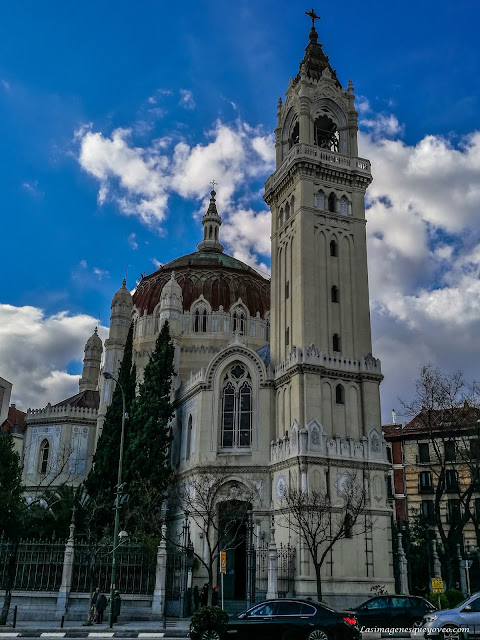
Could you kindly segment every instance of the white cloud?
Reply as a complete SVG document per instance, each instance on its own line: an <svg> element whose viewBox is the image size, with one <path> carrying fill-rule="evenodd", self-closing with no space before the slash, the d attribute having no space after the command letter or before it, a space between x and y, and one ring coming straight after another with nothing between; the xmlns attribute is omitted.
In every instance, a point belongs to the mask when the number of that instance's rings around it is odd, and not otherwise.
<svg viewBox="0 0 480 640"><path fill-rule="evenodd" d="M136 235L133 231L128 237L128 241L129 245L133 250L137 250L138 248L138 244L136 240Z"/></svg>
<svg viewBox="0 0 480 640"><path fill-rule="evenodd" d="M26 181L22 183L22 186L28 193L34 197L38 198L42 198L45 194L39 189L39 185L38 180L34 180L33 182L28 182Z"/></svg>
<svg viewBox="0 0 480 640"><path fill-rule="evenodd" d="M234 257L254 267L265 275L269 274L270 269L265 262L260 260L260 255L265 257L270 255L271 216L269 211L256 212L251 209L239 209L229 215L226 222L221 228L221 239L225 241L228 246L231 250Z"/></svg>
<svg viewBox="0 0 480 640"><path fill-rule="evenodd" d="M97 267L94 267L93 269L93 273L101 280L107 277L110 277L110 274L108 270L103 270Z"/></svg>
<svg viewBox="0 0 480 640"><path fill-rule="evenodd" d="M186 109L191 110L195 109L196 105L194 100L192 91L184 89L180 89L180 94L181 98L180 101L180 105Z"/></svg>
<svg viewBox="0 0 480 640"><path fill-rule="evenodd" d="M17 307L0 303L0 375L13 383L12 400L23 410L44 407L49 401L53 404L77 393L79 376L67 374L67 365L73 361L82 361L85 343L99 321L87 315L73 316L64 311L48 317L42 309L30 306ZM106 328L99 328L102 339L106 337Z"/></svg>

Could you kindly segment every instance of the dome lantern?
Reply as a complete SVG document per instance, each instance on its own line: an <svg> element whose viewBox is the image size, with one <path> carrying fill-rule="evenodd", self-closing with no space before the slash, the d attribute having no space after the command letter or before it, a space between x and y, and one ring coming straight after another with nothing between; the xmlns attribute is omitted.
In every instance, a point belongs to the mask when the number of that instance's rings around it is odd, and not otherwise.
<svg viewBox="0 0 480 640"><path fill-rule="evenodd" d="M219 239L219 229L222 222L221 218L217 211L215 198L216 194L214 187L210 194L210 202L207 210L202 219L203 231L204 229L203 241L198 244L198 251L208 251L223 252L224 248ZM213 181L211 186L215 187L215 181Z"/></svg>

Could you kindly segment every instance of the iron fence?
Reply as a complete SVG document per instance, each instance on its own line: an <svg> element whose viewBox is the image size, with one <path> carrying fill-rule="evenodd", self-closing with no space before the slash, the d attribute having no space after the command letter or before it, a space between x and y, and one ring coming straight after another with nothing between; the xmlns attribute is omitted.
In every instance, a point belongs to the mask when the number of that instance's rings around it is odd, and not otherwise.
<svg viewBox="0 0 480 640"><path fill-rule="evenodd" d="M265 540L261 540L255 551L255 592L256 600L259 601L265 599L268 588L268 545Z"/></svg>
<svg viewBox="0 0 480 640"><path fill-rule="evenodd" d="M156 553L134 543L124 543L117 551L117 562L116 587L122 594L152 594L155 586ZM104 591L109 591L111 582L112 545L103 544L99 545L75 544L74 559L71 591L76 592L87 592L97 587Z"/></svg>
<svg viewBox="0 0 480 640"><path fill-rule="evenodd" d="M64 542L54 542L28 540L17 543L6 541L0 541L0 589L6 589L40 591L57 591L61 584L65 546Z"/></svg>
<svg viewBox="0 0 480 640"><path fill-rule="evenodd" d="M180 597L182 586L182 570L183 566L182 561L183 552L179 549L173 548L169 548L167 551L166 574L166 598L169 599L174 600Z"/></svg>
<svg viewBox="0 0 480 640"><path fill-rule="evenodd" d="M294 595L295 573L295 550L289 543L285 545L280 544L278 551L278 593L279 597L288 597Z"/></svg>

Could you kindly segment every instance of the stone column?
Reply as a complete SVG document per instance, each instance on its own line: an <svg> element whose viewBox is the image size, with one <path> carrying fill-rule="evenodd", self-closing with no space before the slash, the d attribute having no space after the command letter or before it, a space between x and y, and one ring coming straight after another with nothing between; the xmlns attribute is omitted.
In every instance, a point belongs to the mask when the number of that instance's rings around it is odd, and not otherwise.
<svg viewBox="0 0 480 640"><path fill-rule="evenodd" d="M408 562L404 551L402 539L402 535L400 532L397 536L398 546L399 573L400 581L400 592L405 595L409 595L408 578Z"/></svg>
<svg viewBox="0 0 480 640"><path fill-rule="evenodd" d="M466 596L468 593L468 589L466 577L465 564L462 558L460 544L456 544L457 554L457 558L459 566L460 584L460 589L462 593Z"/></svg>
<svg viewBox="0 0 480 640"><path fill-rule="evenodd" d="M165 608L166 584L167 553L166 540L166 524L163 524L161 531L161 539L157 550L156 573L155 585L152 603L152 617L159 619L163 617Z"/></svg>
<svg viewBox="0 0 480 640"><path fill-rule="evenodd" d="M274 516L272 516L272 523L270 531L271 532L268 553L268 574L267 599L274 599L278 597L278 556L275 538Z"/></svg>
<svg viewBox="0 0 480 640"><path fill-rule="evenodd" d="M57 615L62 616L66 614L68 607L68 600L72 583L72 579L74 556L74 534L75 526L72 520L70 527L69 536L65 548L63 566L62 579L57 598L57 606L56 604Z"/></svg>

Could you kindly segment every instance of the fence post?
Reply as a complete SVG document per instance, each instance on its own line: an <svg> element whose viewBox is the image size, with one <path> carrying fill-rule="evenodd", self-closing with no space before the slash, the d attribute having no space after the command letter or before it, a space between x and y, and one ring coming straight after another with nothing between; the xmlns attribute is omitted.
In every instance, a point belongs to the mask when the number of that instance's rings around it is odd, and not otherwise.
<svg viewBox="0 0 480 640"><path fill-rule="evenodd" d="M400 592L405 595L409 595L408 580L408 562L404 550L402 540L402 533L397 533L398 549L399 574L400 580Z"/></svg>
<svg viewBox="0 0 480 640"><path fill-rule="evenodd" d="M163 617L165 608L166 584L167 547L166 544L166 524L164 523L161 530L161 539L157 551L156 572L155 587L152 602L152 614L155 618L160 619Z"/></svg>
<svg viewBox="0 0 480 640"><path fill-rule="evenodd" d="M466 573L465 566L462 556L460 544L456 544L457 555L457 559L459 568L460 584L460 589L465 596L468 595L468 589L466 577Z"/></svg>
<svg viewBox="0 0 480 640"><path fill-rule="evenodd" d="M72 520L69 535L65 548L61 583L57 598L57 614L62 616L66 614L68 607L68 600L72 583L72 579L74 556L74 534L75 526Z"/></svg>
<svg viewBox="0 0 480 640"><path fill-rule="evenodd" d="M275 538L274 516L272 516L272 523L270 531L271 532L268 553L268 576L267 599L274 599L278 597L278 556Z"/></svg>

